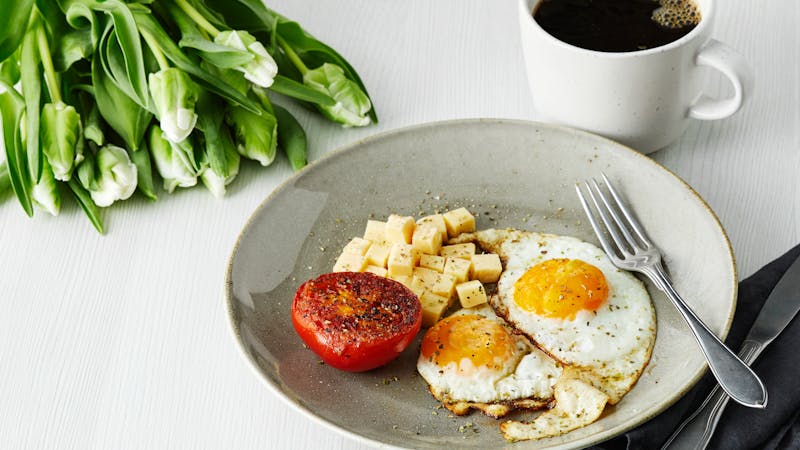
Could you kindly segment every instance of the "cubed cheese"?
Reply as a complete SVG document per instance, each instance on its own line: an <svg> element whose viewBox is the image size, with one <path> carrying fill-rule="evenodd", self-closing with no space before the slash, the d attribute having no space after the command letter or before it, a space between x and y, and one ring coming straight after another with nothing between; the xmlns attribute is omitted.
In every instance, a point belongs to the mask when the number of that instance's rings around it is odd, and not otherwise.
<svg viewBox="0 0 800 450"><path fill-rule="evenodd" d="M470 260L475 253L476 247L474 243L465 243L461 244L457 244L449 245L442 246L440 254L445 258L450 257L455 257Z"/></svg>
<svg viewBox="0 0 800 450"><path fill-rule="evenodd" d="M421 297L426 290L424 282L420 279L416 277L412 277L412 280L409 287L418 297Z"/></svg>
<svg viewBox="0 0 800 450"><path fill-rule="evenodd" d="M472 260L471 278L478 280L484 283L492 283L497 282L502 271L502 266L500 258L497 254L490 253L486 254L477 254L472 257L471 262Z"/></svg>
<svg viewBox="0 0 800 450"><path fill-rule="evenodd" d="M419 279L424 286L426 290L450 299L453 295L456 282L455 278L450 275L437 272L434 270L420 267L416 267L413 272L414 279Z"/></svg>
<svg viewBox="0 0 800 450"><path fill-rule="evenodd" d="M475 231L475 218L467 209L462 207L455 210L449 211L443 214L443 217L449 237L455 237L462 233Z"/></svg>
<svg viewBox="0 0 800 450"><path fill-rule="evenodd" d="M436 271L440 273L444 271L445 262L445 258L437 255L421 254L420 256L419 267L428 268Z"/></svg>
<svg viewBox="0 0 800 450"><path fill-rule="evenodd" d="M462 283L469 280L470 270L472 264L471 261L463 258L447 257L446 260L443 273L453 276L458 283Z"/></svg>
<svg viewBox="0 0 800 450"><path fill-rule="evenodd" d="M369 265L369 264L365 267L364 272L370 272L375 274L379 276L386 277L388 273L387 269L384 267L373 265Z"/></svg>
<svg viewBox="0 0 800 450"><path fill-rule="evenodd" d="M373 242L381 242L386 240L385 231L386 223L381 221L372 220L368 220L363 237L365 239L369 240Z"/></svg>
<svg viewBox="0 0 800 450"><path fill-rule="evenodd" d="M360 255L365 255L368 249L371 245L372 241L359 237L355 237L349 242L345 246L342 253L348 253Z"/></svg>
<svg viewBox="0 0 800 450"><path fill-rule="evenodd" d="M424 217L417 220L417 225L428 224L435 226L442 236L442 242L446 242L448 238L447 230L445 222L442 214L435 214L428 216Z"/></svg>
<svg viewBox="0 0 800 450"><path fill-rule="evenodd" d="M487 296L483 284L478 280L474 280L459 284L455 288L462 307L468 308L482 304L487 303Z"/></svg>
<svg viewBox="0 0 800 450"><path fill-rule="evenodd" d="M385 242L374 242L368 249L365 256L368 264L383 267L387 267L387 261L391 249L391 245Z"/></svg>
<svg viewBox="0 0 800 450"><path fill-rule="evenodd" d="M401 243L410 244L415 225L413 218L409 216L402 216L391 214L387 220L385 230L386 240L392 243Z"/></svg>
<svg viewBox="0 0 800 450"><path fill-rule="evenodd" d="M390 275L387 277L395 281L399 282L410 289L412 284L412 277L410 276L400 275L396 275L394 276Z"/></svg>
<svg viewBox="0 0 800 450"><path fill-rule="evenodd" d="M433 224L423 224L416 227L413 232L412 239L412 245L421 253L432 255L438 255L442 245L442 239L439 231Z"/></svg>
<svg viewBox="0 0 800 450"><path fill-rule="evenodd" d="M399 276L406 276L410 277L413 273L413 269L417 264L419 257L417 251L413 248L411 244L396 243L392 245L388 258L387 264L388 272L390 277Z"/></svg>
<svg viewBox="0 0 800 450"><path fill-rule="evenodd" d="M342 253L338 258L333 268L332 272L360 272L364 270L366 266L366 259L363 255L359 255L350 253Z"/></svg>
<svg viewBox="0 0 800 450"><path fill-rule="evenodd" d="M442 296L425 291L420 298L422 309L422 327L429 327L435 324L443 315L449 304L449 299Z"/></svg>

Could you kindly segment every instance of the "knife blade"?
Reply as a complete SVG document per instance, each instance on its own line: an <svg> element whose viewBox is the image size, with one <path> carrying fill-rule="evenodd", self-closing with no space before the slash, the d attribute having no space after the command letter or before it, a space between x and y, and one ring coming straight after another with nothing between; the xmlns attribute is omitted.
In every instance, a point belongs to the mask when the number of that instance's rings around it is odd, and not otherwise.
<svg viewBox="0 0 800 450"><path fill-rule="evenodd" d="M789 324L800 310L800 258L797 258L782 276L767 298L761 310L757 316L742 345L739 356L748 365L752 364L761 353ZM684 449L704 449L708 445L729 398L717 385L698 409L676 429L661 449L664 450L669 448Z"/></svg>

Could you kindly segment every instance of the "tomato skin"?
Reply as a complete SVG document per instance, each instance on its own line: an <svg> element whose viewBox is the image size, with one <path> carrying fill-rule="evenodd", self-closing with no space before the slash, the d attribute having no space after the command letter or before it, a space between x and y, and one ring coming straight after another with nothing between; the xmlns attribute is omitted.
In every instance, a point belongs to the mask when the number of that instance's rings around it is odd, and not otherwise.
<svg viewBox="0 0 800 450"><path fill-rule="evenodd" d="M322 275L301 285L295 294L292 307L292 319L295 330L308 347L323 359L324 363L341 370L355 372L365 371L384 365L397 357L411 342L421 328L421 305L416 295L401 283L370 273L346 272L336 272Z"/></svg>

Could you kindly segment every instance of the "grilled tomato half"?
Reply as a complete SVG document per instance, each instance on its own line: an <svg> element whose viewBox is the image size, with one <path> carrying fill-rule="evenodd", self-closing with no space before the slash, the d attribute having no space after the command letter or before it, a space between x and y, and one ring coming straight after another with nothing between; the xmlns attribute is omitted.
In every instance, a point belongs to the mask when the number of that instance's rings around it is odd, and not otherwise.
<svg viewBox="0 0 800 450"><path fill-rule="evenodd" d="M324 274L301 285L294 296L292 308L293 325L299 335L309 348L322 358L325 363L341 370L355 372L366 371L383 365L395 359L410 343L421 328L421 305L417 296L408 288L396 281L370 273L348 272L337 272Z"/></svg>

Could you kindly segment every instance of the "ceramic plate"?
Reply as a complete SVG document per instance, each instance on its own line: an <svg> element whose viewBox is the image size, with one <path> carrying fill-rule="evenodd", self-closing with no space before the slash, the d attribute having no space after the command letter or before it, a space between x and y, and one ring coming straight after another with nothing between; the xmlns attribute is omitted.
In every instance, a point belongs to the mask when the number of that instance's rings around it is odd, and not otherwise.
<svg viewBox="0 0 800 450"><path fill-rule="evenodd" d="M419 215L465 206L476 215L478 228L511 227L568 235L597 243L573 189L577 181L605 172L631 204L653 240L666 254L666 263L678 289L703 320L720 336L726 335L735 308L736 276L732 252L725 232L709 207L688 185L649 158L609 140L575 130L532 122L500 120L470 120L435 123L380 134L333 152L296 174L273 192L254 213L239 237L230 261L227 278L227 295L231 322L238 343L250 364L273 391L311 418L363 442L401 447L428 448L447 446L485 448L510 445L502 439L498 421L477 413L454 418L433 399L415 368L418 341L388 366L365 373L345 373L319 363L319 359L304 346L292 327L290 310L293 293L303 281L330 271L340 250L353 237L362 235L368 218L384 219L391 213ZM607 439L648 420L674 402L698 380L706 365L687 326L666 298L647 283L657 314L658 334L651 361L637 384L616 407L608 407L598 422L556 438L516 443L511 448L578 448ZM513 418L531 417L532 413L514 413Z"/></svg>

